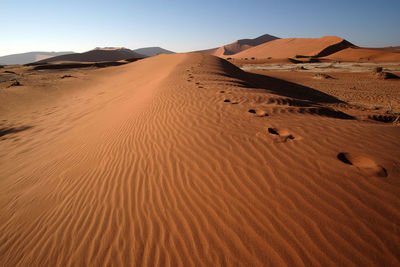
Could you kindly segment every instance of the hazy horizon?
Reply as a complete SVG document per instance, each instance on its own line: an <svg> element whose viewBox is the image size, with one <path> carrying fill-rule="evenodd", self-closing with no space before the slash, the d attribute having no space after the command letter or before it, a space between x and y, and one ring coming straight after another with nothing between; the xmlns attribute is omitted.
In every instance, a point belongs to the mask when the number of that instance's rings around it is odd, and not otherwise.
<svg viewBox="0 0 400 267"><path fill-rule="evenodd" d="M184 52L217 47L244 38L254 38L264 34L270 34L281 38L298 37L320 37L328 35L337 35L359 46L370 47L400 46L400 35L397 27L400 23L397 13L400 8L400 2L388 1L384 3L368 1L350 1L321 2L305 1L300 4L296 1L252 1L252 3L244 3L240 1L220 1L216 3L208 0L197 3L177 1L163 2L159 0L144 3L140 1L115 1L111 4L107 1L74 1L17 1L2 3L2 14L0 20L5 26L3 30L5 38L0 42L0 56L35 51L66 51L83 52L98 47L124 47L132 49L156 46L176 52Z"/></svg>

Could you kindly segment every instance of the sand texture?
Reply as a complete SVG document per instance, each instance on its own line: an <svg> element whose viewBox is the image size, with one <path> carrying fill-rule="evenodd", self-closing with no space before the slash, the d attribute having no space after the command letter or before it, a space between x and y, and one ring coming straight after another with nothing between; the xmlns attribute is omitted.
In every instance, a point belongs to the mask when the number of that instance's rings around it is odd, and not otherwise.
<svg viewBox="0 0 400 267"><path fill-rule="evenodd" d="M44 59L34 63L46 63L69 62L93 62L112 61L116 61L130 59L140 58L144 58L147 56L142 55L131 50L126 48L98 48L82 53L77 53L62 55Z"/></svg>
<svg viewBox="0 0 400 267"><path fill-rule="evenodd" d="M282 59L286 58L305 57L317 57L326 56L351 46L352 44L341 38L334 36L327 36L319 38L291 38L279 39L255 46L234 55L231 57L238 58L244 58L249 57L264 58L269 57Z"/></svg>
<svg viewBox="0 0 400 267"><path fill-rule="evenodd" d="M215 56L222 57L236 54L250 48L278 39L277 37L266 34L253 39L241 39L229 44L219 47L205 50L197 51L198 52L205 54L213 55Z"/></svg>
<svg viewBox="0 0 400 267"><path fill-rule="evenodd" d="M396 49L387 49L389 48L383 49L360 48L358 47L350 47L328 56L325 58L327 59L339 61L358 62L400 62L400 50Z"/></svg>
<svg viewBox="0 0 400 267"><path fill-rule="evenodd" d="M98 69L72 70L15 70L21 85L9 86L12 80L0 82L0 266L400 266L400 128L394 124L367 119L375 110L358 108L331 94L285 80L243 71L223 59L203 54L160 55L120 66Z"/></svg>

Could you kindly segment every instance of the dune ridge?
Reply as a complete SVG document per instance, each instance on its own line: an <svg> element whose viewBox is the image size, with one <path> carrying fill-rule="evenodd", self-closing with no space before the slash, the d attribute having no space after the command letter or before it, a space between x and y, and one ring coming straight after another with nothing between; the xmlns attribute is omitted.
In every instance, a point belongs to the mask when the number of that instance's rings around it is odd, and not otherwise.
<svg viewBox="0 0 400 267"><path fill-rule="evenodd" d="M25 64L52 57L62 55L75 53L71 51L59 52L46 52L34 51L36 52L31 52L15 54L0 56L0 65L2 64L6 65L21 64Z"/></svg>
<svg viewBox="0 0 400 267"><path fill-rule="evenodd" d="M357 47L351 47L344 49L333 54L326 56L325 58L332 60L352 62L357 62L361 61L366 62L400 62L400 53L395 49L387 49L383 48L381 49L377 49Z"/></svg>
<svg viewBox="0 0 400 267"><path fill-rule="evenodd" d="M13 107L3 113L14 123L32 127L19 132L17 142L10 139L0 141L0 209L0 265L7 266L237 266L383 265L394 266L400 263L399 221L400 217L400 168L395 162L400 158L399 127L356 120L356 115L344 118L323 112L311 112L310 109L324 108L337 112L345 112L346 103L318 91L242 71L223 59L201 54L192 53L159 56L112 68L96 70L82 81L71 81L72 90L46 106L34 105L28 109ZM364 164L350 165L337 159L339 153L362 159L370 166L383 166L387 172L387 177L378 177L362 170Z"/></svg>
<svg viewBox="0 0 400 267"><path fill-rule="evenodd" d="M241 39L229 44L219 47L200 51L196 51L202 53L216 56L221 57L226 56L233 55L250 48L269 42L280 38L268 34L264 34L264 35L251 39Z"/></svg>
<svg viewBox="0 0 400 267"><path fill-rule="evenodd" d="M147 57L136 52L126 48L121 48L107 47L105 48L96 48L92 50L86 52L69 54L57 56L34 62L33 64L53 63L58 62L94 62L111 61L115 61L131 59L139 59Z"/></svg>
<svg viewBox="0 0 400 267"><path fill-rule="evenodd" d="M291 38L279 39L253 47L237 54L233 55L234 58L255 57L261 58L271 57L275 59L278 58L282 59L286 58L307 57L319 57L326 56L346 48L353 46L351 43L341 38L334 36L326 36L319 38Z"/></svg>

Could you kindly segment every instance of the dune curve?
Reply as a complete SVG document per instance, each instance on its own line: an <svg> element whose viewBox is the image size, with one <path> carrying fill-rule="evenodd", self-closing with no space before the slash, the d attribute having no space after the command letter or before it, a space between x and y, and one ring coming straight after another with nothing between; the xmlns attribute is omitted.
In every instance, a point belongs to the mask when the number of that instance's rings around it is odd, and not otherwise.
<svg viewBox="0 0 400 267"><path fill-rule="evenodd" d="M0 266L273 266L400 265L400 240L398 236L400 216L400 196L399 167L393 163L400 157L397 128L336 117L330 114L309 111L326 104L332 109L341 101L320 93L306 99L305 88L296 88L296 94L263 86L253 77L220 58L194 53L190 54L161 55L121 66L95 70L82 80L70 81L75 89L66 92L47 106L41 103L19 108L17 104L2 114L2 127L6 127L4 120L31 127L17 132L7 131L0 143ZM358 155L359 150L387 169L387 178L367 177L356 168L337 160L337 154L344 150ZM282 137L289 142L274 142L277 136Z"/></svg>

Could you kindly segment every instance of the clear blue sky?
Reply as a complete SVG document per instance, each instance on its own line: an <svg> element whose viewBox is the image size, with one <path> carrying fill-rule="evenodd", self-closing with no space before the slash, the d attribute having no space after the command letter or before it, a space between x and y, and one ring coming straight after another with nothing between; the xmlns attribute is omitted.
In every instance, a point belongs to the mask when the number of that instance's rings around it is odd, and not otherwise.
<svg viewBox="0 0 400 267"><path fill-rule="evenodd" d="M383 1L325 0L265 0L243 1L231 0L215 1L201 0L197 1L157 0L140 1L116 0L90 0L70 1L58 0L0 0L0 22L1 28L0 55L32 51L86 51L98 46L122 46L133 49L148 46L161 46L168 49L180 52L216 47L243 38L253 38L266 33L284 38L291 37L320 37L326 35L336 35L344 38L357 45L372 47L400 45L400 0Z"/></svg>

